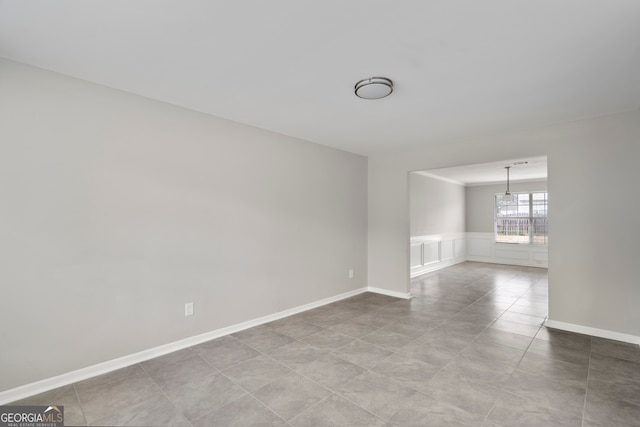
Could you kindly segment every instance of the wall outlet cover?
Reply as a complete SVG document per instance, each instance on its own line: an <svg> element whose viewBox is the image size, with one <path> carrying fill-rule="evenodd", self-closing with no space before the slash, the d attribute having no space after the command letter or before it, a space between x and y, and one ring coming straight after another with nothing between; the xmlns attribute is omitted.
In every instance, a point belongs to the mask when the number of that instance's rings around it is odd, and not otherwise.
<svg viewBox="0 0 640 427"><path fill-rule="evenodd" d="M194 303L192 302L188 303L185 303L185 316L190 316L194 314Z"/></svg>

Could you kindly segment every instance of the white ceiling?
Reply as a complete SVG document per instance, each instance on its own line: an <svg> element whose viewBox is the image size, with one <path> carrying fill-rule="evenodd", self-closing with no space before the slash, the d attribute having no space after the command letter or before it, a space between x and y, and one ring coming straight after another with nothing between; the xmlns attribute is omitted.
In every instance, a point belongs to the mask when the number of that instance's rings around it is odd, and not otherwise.
<svg viewBox="0 0 640 427"><path fill-rule="evenodd" d="M468 186L498 183L505 183L507 175L505 167L510 165L510 182L547 180L547 159L544 155L540 157L533 157L514 159L506 161L467 165L416 172L428 176L438 178L458 184Z"/></svg>
<svg viewBox="0 0 640 427"><path fill-rule="evenodd" d="M101 84L315 142L367 155L453 138L517 128L530 127L637 109L640 104L640 0L414 0L392 1L368 0L238 0L120 0L98 1L74 0L0 0L0 56ZM396 86L393 95L375 102L354 97L353 86L359 79L380 75L392 78Z"/></svg>

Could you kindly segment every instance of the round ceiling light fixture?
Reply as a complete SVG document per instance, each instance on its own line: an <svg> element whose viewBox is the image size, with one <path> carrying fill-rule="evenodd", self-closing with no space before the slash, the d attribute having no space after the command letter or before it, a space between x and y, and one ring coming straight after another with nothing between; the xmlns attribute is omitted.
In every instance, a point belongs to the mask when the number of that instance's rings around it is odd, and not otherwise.
<svg viewBox="0 0 640 427"><path fill-rule="evenodd" d="M356 83L355 88L355 95L360 98L374 100L383 98L389 95L393 92L393 84L392 80L384 77L369 77L371 78L363 79Z"/></svg>

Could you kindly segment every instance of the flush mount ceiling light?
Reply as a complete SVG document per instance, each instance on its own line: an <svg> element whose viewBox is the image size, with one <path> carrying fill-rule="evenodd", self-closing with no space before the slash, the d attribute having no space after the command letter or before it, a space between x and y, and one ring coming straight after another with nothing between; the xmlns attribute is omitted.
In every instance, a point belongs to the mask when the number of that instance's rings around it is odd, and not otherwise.
<svg viewBox="0 0 640 427"><path fill-rule="evenodd" d="M372 100L384 98L393 92L393 81L384 77L370 77L372 78L364 79L356 83L355 88L355 93L359 98Z"/></svg>

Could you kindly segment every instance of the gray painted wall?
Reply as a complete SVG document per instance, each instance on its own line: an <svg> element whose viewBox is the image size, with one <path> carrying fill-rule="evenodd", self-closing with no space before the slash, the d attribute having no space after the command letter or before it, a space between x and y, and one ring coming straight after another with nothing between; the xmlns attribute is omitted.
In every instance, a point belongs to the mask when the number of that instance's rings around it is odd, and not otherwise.
<svg viewBox="0 0 640 427"><path fill-rule="evenodd" d="M1 60L0 67L0 282L3 286L0 301L0 391L343 293L366 285L367 217L367 158L250 127L48 72ZM195 316L184 317L185 302L195 302ZM355 269L355 279L348 279L349 268Z"/></svg>
<svg viewBox="0 0 640 427"><path fill-rule="evenodd" d="M482 185L466 187L466 231L471 232L494 232L494 197L496 193L503 193L506 189L506 180L505 184L491 185ZM541 181L539 182L522 182L510 183L510 192L518 192L547 191L547 181Z"/></svg>
<svg viewBox="0 0 640 427"><path fill-rule="evenodd" d="M637 261L640 238L640 198L634 188L640 180L640 169L636 164L640 156L640 111L524 131L431 144L390 155L369 157L369 188L368 278L369 285L407 293L409 280L408 244L410 229L408 171L413 171L544 155L548 156L548 185L550 208L549 271L550 319L563 322L636 336L640 336L640 266Z"/></svg>
<svg viewBox="0 0 640 427"><path fill-rule="evenodd" d="M415 173L411 173L409 177L410 195L410 237L436 234L451 233L465 233L465 187Z"/></svg>

